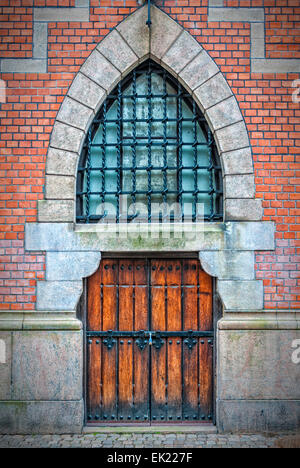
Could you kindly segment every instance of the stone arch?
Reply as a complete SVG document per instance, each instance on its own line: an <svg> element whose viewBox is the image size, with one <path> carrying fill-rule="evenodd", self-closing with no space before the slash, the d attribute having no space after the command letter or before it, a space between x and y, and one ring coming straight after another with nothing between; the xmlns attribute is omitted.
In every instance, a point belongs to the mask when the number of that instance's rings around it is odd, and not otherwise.
<svg viewBox="0 0 300 468"><path fill-rule="evenodd" d="M81 67L66 95L58 113L51 135L46 165L45 200L39 201L38 212L38 222L75 222L75 194L77 165L86 133L93 119L107 95L125 75L141 62L150 57L171 72L193 96L206 118L213 133L219 151L223 173L224 199L224 221L256 221L261 219L262 213L261 201L256 199L252 155L246 126L237 102L223 75L211 57L193 37L165 13L151 5L152 24L150 30L146 25L147 7L143 6L125 19L100 42Z"/></svg>
<svg viewBox="0 0 300 468"><path fill-rule="evenodd" d="M73 315L82 292L82 279L90 275L97 269L101 259L101 251L198 251L202 266L207 273L217 278L217 289L226 312L233 311L257 311L263 309L263 281L255 279L254 251L274 250L274 224L270 222L260 222L262 215L261 201L256 199L252 155L246 126L236 100L218 67L197 41L172 19L156 7L152 6L152 25L150 29L146 26L147 10L145 5L129 16L105 37L85 61L70 87L58 113L50 139L46 167L45 199L38 202L38 223L27 223L25 237L26 251L46 251L46 280L37 282L37 311L68 312ZM142 243L128 239L122 243L103 232L96 232L95 225L75 225L76 185L77 166L85 136L93 119L107 95L125 75L147 58L153 59L173 74L192 95L207 119L218 147L223 170L224 204L224 223L205 223L203 234L192 241L185 239L151 239ZM66 323L71 323L69 315Z"/></svg>

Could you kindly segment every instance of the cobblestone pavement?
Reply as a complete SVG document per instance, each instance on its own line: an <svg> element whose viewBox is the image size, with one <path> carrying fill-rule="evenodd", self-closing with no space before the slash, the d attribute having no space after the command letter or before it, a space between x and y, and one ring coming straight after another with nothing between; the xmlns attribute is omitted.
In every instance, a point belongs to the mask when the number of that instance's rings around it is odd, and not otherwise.
<svg viewBox="0 0 300 468"><path fill-rule="evenodd" d="M178 433L152 434L143 433L141 434L122 434L92 433L94 434L70 435L0 435L0 448L36 448L40 447L59 448L70 448L81 447L92 448L96 447L111 448L220 448L247 448L300 447L300 436L285 435L278 436L272 435L267 436L263 435L200 434L191 433L187 434Z"/></svg>

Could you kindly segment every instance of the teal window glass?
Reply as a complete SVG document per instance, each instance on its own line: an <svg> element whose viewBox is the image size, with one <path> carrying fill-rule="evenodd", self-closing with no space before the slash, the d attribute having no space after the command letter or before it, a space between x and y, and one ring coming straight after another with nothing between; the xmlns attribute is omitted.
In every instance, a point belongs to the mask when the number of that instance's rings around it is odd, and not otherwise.
<svg viewBox="0 0 300 468"><path fill-rule="evenodd" d="M195 102L179 82L160 66L149 60L131 72L106 99L88 131L83 147L78 168L77 187L77 223L110 222L158 222L166 220L177 221L186 220L195 221L203 216L206 221L222 220L222 176L218 153L212 134L206 121Z"/></svg>

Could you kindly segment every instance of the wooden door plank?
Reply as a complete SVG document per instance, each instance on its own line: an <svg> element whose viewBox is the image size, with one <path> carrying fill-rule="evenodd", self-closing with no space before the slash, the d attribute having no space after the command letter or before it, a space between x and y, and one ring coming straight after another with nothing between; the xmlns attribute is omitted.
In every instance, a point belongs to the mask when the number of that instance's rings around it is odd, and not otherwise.
<svg viewBox="0 0 300 468"><path fill-rule="evenodd" d="M112 349L108 349L107 345L104 345L102 339L102 384L103 382L102 390L103 420L113 420L117 419L117 371L116 373L117 365L117 344L115 343Z"/></svg>
<svg viewBox="0 0 300 468"><path fill-rule="evenodd" d="M168 375L167 398L167 419L171 421L179 421L182 417L182 347L182 340L179 338L172 338L173 339L166 340L167 352L168 352L167 365Z"/></svg>
<svg viewBox="0 0 300 468"><path fill-rule="evenodd" d="M88 397L87 408L87 414L88 420L93 421L97 421L102 417L101 402L101 347L99 339L92 338L90 339L91 343L88 343L88 360L87 369L88 373L87 388Z"/></svg>
<svg viewBox="0 0 300 468"><path fill-rule="evenodd" d="M184 330L198 330L198 286L197 288L198 280L198 265L196 260L184 260L183 263L183 324Z"/></svg>
<svg viewBox="0 0 300 468"><path fill-rule="evenodd" d="M118 370L119 374L118 383L119 381L118 393L119 403L118 414L118 418L125 421L130 421L134 420L133 395L133 349L134 343L132 339L123 338L119 340L119 368Z"/></svg>
<svg viewBox="0 0 300 468"><path fill-rule="evenodd" d="M184 374L183 383L183 419L186 420L199 419L198 402L198 384L199 380L198 375L198 353L197 344L190 350L187 345L183 343Z"/></svg>
<svg viewBox="0 0 300 468"><path fill-rule="evenodd" d="M149 388L149 366L150 352L148 344L142 351L135 343L134 348L134 395L135 417L138 417L138 422L146 422L150 420Z"/></svg>
<svg viewBox="0 0 300 468"><path fill-rule="evenodd" d="M133 284L133 276L134 272L133 261L129 260L122 259L119 263L119 330L126 330L128 331L133 330L134 322L134 306L133 291L134 293Z"/></svg>
<svg viewBox="0 0 300 468"><path fill-rule="evenodd" d="M200 328L204 331L208 330L212 330L213 326L212 300L212 278L208 274L203 271L199 271L199 290L200 294L199 301L199 316Z"/></svg>
<svg viewBox="0 0 300 468"><path fill-rule="evenodd" d="M166 421L166 394L167 374L166 355L167 357L166 344L166 340L163 340L163 344L160 349L156 349L155 346L151 346L151 397L152 419L154 421ZM165 289L166 283L166 271L167 262L163 260L151 260L151 330L166 330L166 293Z"/></svg>
<svg viewBox="0 0 300 468"><path fill-rule="evenodd" d="M118 296L117 298L118 290L118 262L112 259L105 259L102 264L102 297L103 295L102 304L102 322L103 331L110 330L115 330L117 326L117 314Z"/></svg>
<svg viewBox="0 0 300 468"><path fill-rule="evenodd" d="M213 385L213 377L212 373L213 365L213 350L212 346L208 343L209 339L205 338L201 339L199 349L199 376L200 374L199 383L199 391L200 413L200 417L204 416L207 421L208 417L212 415L212 407Z"/></svg>
<svg viewBox="0 0 300 468"><path fill-rule="evenodd" d="M148 344L142 351L135 342L134 349L134 397L135 417L137 422L146 422L150 420L149 389L149 365L150 353ZM148 272L147 261L144 259L139 259L134 261L134 276L135 298L134 304L135 308L134 315L134 329L137 331L143 330L145 331L149 329L148 304Z"/></svg>
<svg viewBox="0 0 300 468"><path fill-rule="evenodd" d="M165 339L163 339L163 344L160 349L156 349L155 346L151 346L151 398L152 420L162 422L166 420L167 413L166 408L166 352L166 348L167 344Z"/></svg>

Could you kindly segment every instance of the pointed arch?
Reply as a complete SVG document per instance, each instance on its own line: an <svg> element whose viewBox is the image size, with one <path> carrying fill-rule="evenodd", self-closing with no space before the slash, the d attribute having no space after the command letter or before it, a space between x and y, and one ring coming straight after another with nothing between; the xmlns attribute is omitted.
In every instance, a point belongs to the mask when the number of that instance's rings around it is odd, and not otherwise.
<svg viewBox="0 0 300 468"><path fill-rule="evenodd" d="M143 6L125 19L100 42L84 63L72 83L58 113L51 135L46 165L45 200L40 201L38 209L38 218L40 222L75 222L75 192L77 167L80 153L88 128L106 97L119 81L135 67L149 57L159 63L178 79L192 95L206 118L213 133L220 155L224 184L224 216L226 221L260 220L262 215L261 201L255 199L255 191L252 155L246 125L236 100L224 77L211 57L191 35L166 14L156 7L152 6L152 25L150 29L146 26L147 8Z"/></svg>

